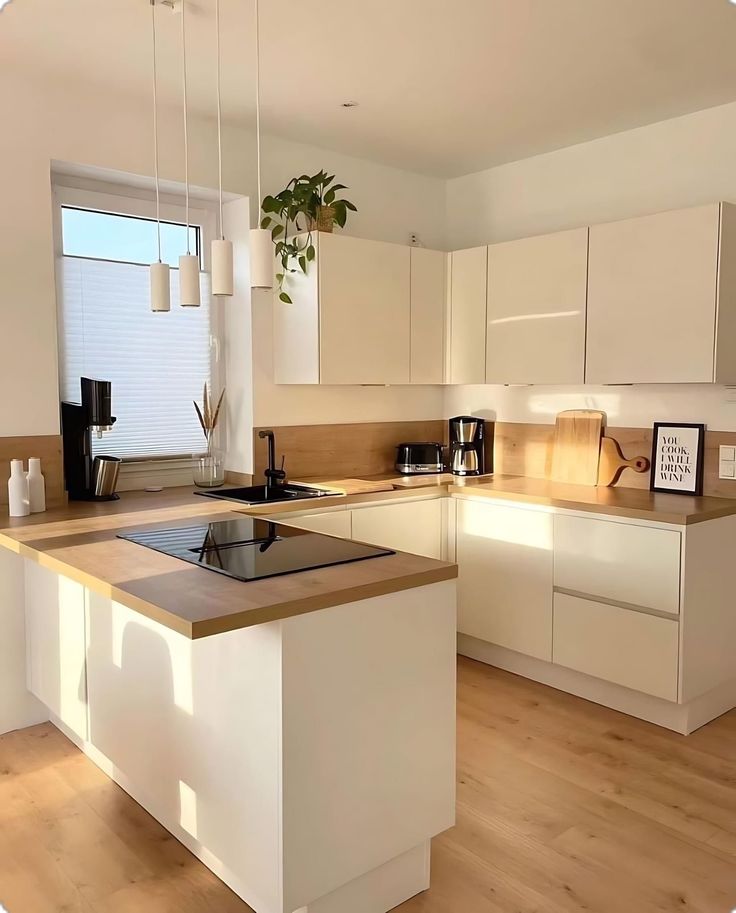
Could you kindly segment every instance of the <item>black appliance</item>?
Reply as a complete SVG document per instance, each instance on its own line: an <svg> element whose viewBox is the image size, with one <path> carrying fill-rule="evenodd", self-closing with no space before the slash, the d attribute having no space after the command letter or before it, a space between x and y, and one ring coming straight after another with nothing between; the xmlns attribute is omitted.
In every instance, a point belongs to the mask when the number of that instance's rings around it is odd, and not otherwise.
<svg viewBox="0 0 736 913"><path fill-rule="evenodd" d="M111 429L116 419L111 413L111 383L107 381L81 377L81 404L62 402L61 407L65 483L70 500L98 500L103 501L116 500L119 496L113 492L117 476L117 467L113 466L114 478L111 478L111 464L120 464L115 457L93 457L91 438L93 430L99 436Z"/></svg>
<svg viewBox="0 0 736 913"><path fill-rule="evenodd" d="M395 467L398 472L405 475L439 473L444 472L443 444L434 442L405 442L397 446Z"/></svg>
<svg viewBox="0 0 736 913"><path fill-rule="evenodd" d="M462 476L475 476L484 474L492 471L492 460L487 458L487 445L485 423L483 419L472 416L457 416L449 420L450 457L449 464L450 471L455 475Z"/></svg>
<svg viewBox="0 0 736 913"><path fill-rule="evenodd" d="M119 538L128 540L187 562L242 581L250 581L300 572L395 554L393 551L344 540L255 518L240 517L236 519L215 521L194 526L142 530L119 534Z"/></svg>

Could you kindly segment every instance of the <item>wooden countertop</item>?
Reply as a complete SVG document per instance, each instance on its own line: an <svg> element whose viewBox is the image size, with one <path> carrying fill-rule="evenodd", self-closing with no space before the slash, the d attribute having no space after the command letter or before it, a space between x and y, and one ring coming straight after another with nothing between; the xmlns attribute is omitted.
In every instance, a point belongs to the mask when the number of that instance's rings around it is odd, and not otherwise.
<svg viewBox="0 0 736 913"><path fill-rule="evenodd" d="M8 519L0 532L0 544L133 609L190 638L198 638L457 577L456 565L404 553L262 580L243 582L205 570L116 537L118 532L128 529L180 526L221 519L240 506L234 503L196 497L190 489L170 489L156 494L139 492L122 493L119 501L93 504L78 502L26 518ZM319 505L346 503L344 498L320 498ZM318 506L313 502L300 502L302 510ZM269 505L270 514L278 505ZM247 509L248 514L263 512Z"/></svg>
<svg viewBox="0 0 736 913"><path fill-rule="evenodd" d="M593 487L550 482L546 480L516 476L499 475L489 479L469 481L465 484L449 484L449 494L494 498L561 508L681 525L689 525L736 514L736 499L690 496L651 492L646 490L618 487Z"/></svg>

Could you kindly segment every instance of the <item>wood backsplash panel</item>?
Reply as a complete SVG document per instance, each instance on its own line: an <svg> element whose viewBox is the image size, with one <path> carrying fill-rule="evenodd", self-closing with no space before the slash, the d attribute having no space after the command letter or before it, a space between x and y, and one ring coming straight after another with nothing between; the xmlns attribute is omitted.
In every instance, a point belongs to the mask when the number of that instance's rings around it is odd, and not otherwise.
<svg viewBox="0 0 736 913"><path fill-rule="evenodd" d="M27 462L29 457L39 457L41 461L41 469L45 478L47 506L57 506L66 502L63 479L62 441L59 435L47 436L24 436L0 438L0 505L7 505L8 501L7 483L10 473L10 459L24 459L24 467L28 469Z"/></svg>
<svg viewBox="0 0 736 913"><path fill-rule="evenodd" d="M430 441L445 442L447 421L439 420L404 422L335 424L271 427L275 435L277 463L285 456L285 469L288 477L293 479L324 476L336 478L360 478L393 471L395 464L395 449L398 443L409 441ZM267 463L267 441L259 438L260 427L254 430L254 480L262 479Z"/></svg>
<svg viewBox="0 0 736 913"><path fill-rule="evenodd" d="M547 447L554 429L554 425L542 424L496 422L495 427L494 472L544 478ZM704 482L704 495L736 498L736 481L718 479L720 445L736 446L736 432L726 432L706 431ZM651 458L652 429L606 426L605 434L618 440L625 458L630 458L642 455ZM625 469L616 487L649 489L650 473L636 473L630 469Z"/></svg>

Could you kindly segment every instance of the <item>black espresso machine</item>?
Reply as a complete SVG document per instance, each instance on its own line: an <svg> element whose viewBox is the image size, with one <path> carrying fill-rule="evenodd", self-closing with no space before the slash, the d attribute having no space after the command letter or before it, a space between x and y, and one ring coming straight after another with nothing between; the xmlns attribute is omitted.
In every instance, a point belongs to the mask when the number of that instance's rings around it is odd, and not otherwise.
<svg viewBox="0 0 736 913"><path fill-rule="evenodd" d="M81 404L62 402L61 407L65 482L70 500L104 501L117 500L118 496L115 492L120 461L117 457L103 456L92 457L92 431L102 438L103 432L110 430L117 419L111 413L111 382L81 377Z"/></svg>

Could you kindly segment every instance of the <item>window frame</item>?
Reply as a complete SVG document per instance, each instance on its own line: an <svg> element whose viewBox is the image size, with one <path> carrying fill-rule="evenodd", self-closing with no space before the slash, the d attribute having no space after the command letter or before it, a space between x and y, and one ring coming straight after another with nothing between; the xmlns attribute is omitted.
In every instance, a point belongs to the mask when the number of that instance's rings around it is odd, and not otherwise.
<svg viewBox="0 0 736 913"><path fill-rule="evenodd" d="M52 176L53 229L57 307L57 359L60 353L59 338L62 292L58 265L64 256L77 257L63 254L62 208L69 207L150 220L156 220L156 196L150 191L134 187L102 184L91 189L86 181L77 186L66 175ZM192 484L192 454L173 454L150 457L124 457L121 468L118 490L131 490L149 486L173 487ZM202 271L210 272L210 241L217 236L217 209L214 203L190 197L189 224L199 228L199 251ZM210 297L210 333L212 357L209 371L214 389L223 389L225 380L223 337L224 317L221 301L215 296ZM186 212L183 196L161 193L160 214L162 221L186 225ZM60 391L62 367L60 357L57 365ZM104 262L128 262L89 257Z"/></svg>

